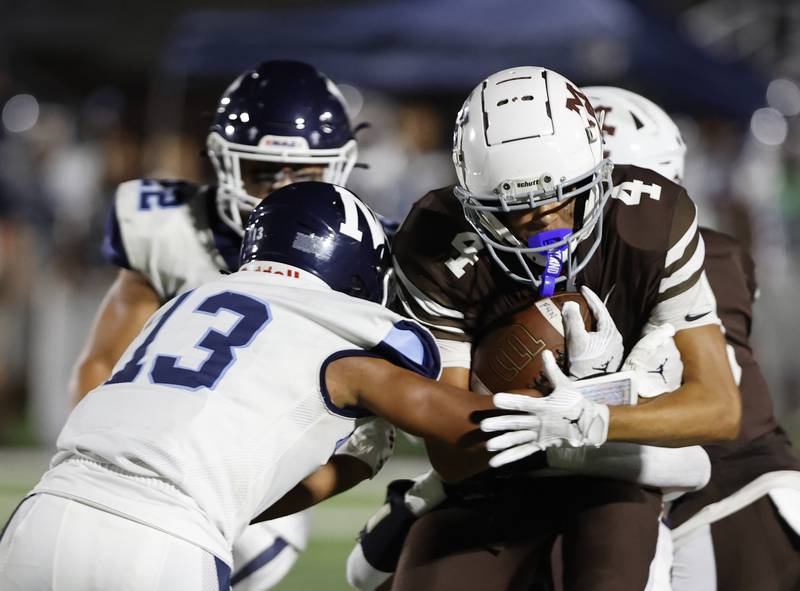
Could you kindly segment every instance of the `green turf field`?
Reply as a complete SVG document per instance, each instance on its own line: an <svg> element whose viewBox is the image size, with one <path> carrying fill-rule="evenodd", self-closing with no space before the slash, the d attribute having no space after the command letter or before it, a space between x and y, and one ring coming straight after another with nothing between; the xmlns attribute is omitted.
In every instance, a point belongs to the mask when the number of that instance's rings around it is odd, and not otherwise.
<svg viewBox="0 0 800 591"><path fill-rule="evenodd" d="M328 591L336 591L350 589L345 580L345 563L359 529L382 502L385 486L392 479L407 476L413 476L425 470L424 460L418 459L392 459L378 477L316 507L312 514L312 533L308 550L301 557L290 574L276 589L283 591L306 591L310 589L324 589ZM16 449L0 449L0 527L4 524L19 501L32 487L46 468L51 452L38 450Z"/></svg>

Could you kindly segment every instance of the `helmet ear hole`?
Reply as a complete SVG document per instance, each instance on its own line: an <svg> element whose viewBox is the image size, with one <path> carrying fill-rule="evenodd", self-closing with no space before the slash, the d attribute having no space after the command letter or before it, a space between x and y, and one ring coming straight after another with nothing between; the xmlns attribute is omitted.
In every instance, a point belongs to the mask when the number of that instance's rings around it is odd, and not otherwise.
<svg viewBox="0 0 800 591"><path fill-rule="evenodd" d="M365 298L366 292L366 287L363 280L358 275L352 275L350 282L350 287L347 291L347 294L352 296L361 298Z"/></svg>

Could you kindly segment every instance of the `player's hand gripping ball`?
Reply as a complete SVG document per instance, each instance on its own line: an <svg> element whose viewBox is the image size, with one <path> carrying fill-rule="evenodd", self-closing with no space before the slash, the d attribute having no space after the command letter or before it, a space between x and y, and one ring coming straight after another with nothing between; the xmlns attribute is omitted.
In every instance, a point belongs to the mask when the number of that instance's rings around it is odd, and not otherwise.
<svg viewBox="0 0 800 591"><path fill-rule="evenodd" d="M474 351L472 362L472 389L477 392L492 393L523 389L534 389L548 395L552 387L545 376L541 353L550 349L564 373L569 368L561 308L567 302L575 302L587 331L594 330L594 321L585 297L579 293L568 292L541 299L529 307L507 316L481 338Z"/></svg>

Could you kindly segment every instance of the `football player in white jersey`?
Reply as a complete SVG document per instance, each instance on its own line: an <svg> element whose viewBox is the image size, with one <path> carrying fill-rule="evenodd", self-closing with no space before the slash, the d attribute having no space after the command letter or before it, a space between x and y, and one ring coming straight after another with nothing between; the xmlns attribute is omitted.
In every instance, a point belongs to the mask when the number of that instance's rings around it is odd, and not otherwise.
<svg viewBox="0 0 800 591"><path fill-rule="evenodd" d="M291 61L268 61L239 76L223 94L207 139L207 151L217 174L218 186L199 186L189 182L142 179L123 183L116 192L102 249L106 258L121 269L99 309L93 328L75 370L70 395L75 403L109 377L112 368L146 321L165 301L219 276L220 270L235 271L242 233L242 217L268 193L290 183L307 180L321 180L344 185L356 161L357 148L343 98L333 82L308 64ZM248 529L234 547L236 591L264 591L282 579L308 544L308 515L299 514Z"/></svg>
<svg viewBox="0 0 800 591"><path fill-rule="evenodd" d="M440 355L430 332L384 307L390 253L379 220L347 189L325 183L297 183L277 191L255 208L246 230L237 272L183 292L156 311L114 367L111 378L92 392L74 409L61 433L51 467L13 515L0 541L0 588L7 591L56 589L85 591L116 588L137 590L228 589L232 545L249 523L326 462L353 431L356 419L376 413L417 435L436 438L474 454L473 471L484 470L489 456L480 441L476 415L494 408L489 398L438 383Z"/></svg>

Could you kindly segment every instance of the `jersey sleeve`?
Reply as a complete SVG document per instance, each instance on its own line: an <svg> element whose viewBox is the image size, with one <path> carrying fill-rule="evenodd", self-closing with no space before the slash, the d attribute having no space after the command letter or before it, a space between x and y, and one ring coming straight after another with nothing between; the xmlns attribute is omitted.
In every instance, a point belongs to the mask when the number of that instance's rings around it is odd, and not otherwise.
<svg viewBox="0 0 800 591"><path fill-rule="evenodd" d="M438 379L441 372L441 356L436 342L431 333L416 323L405 320L401 320L395 323L380 343L375 346L371 351L399 366L403 367L430 379Z"/></svg>
<svg viewBox="0 0 800 591"><path fill-rule="evenodd" d="M436 342L431 333L413 321L398 319L396 315L385 309L386 314L391 314L395 320L379 342L372 347L340 350L327 357L323 362L319 374L320 390L324 403L331 412L349 418L360 418L372 416L372 413L364 408L351 406L339 407L333 401L326 384L326 372L329 364L341 358L357 356L364 356L380 358L430 379L438 379L441 373L441 360Z"/></svg>
<svg viewBox="0 0 800 591"><path fill-rule="evenodd" d="M477 251L482 245L477 235L465 231L463 215L456 216L441 205L437 196L433 191L417 203L398 231L393 242L396 295L394 306L396 311L413 319L429 329L437 339L464 342L471 342L469 320L465 311L470 308L468 301L469 283L474 270ZM460 241L464 243L464 259L460 261L458 249L453 245Z"/></svg>
<svg viewBox="0 0 800 591"><path fill-rule="evenodd" d="M663 268L657 290L656 302L651 314L650 321L659 324L667 322L673 325L677 331L712 324L720 324L716 309L715 299L704 270L705 250L704 242L698 228L696 207L684 190L681 190L676 201L669 230Z"/></svg>
<svg viewBox="0 0 800 591"><path fill-rule="evenodd" d="M174 296L182 287L180 276L181 259L186 256L189 242L187 234L195 231L189 219L187 203L197 188L186 182L138 179L122 183L116 191L107 223L102 252L106 259L113 264L141 273L164 301Z"/></svg>

